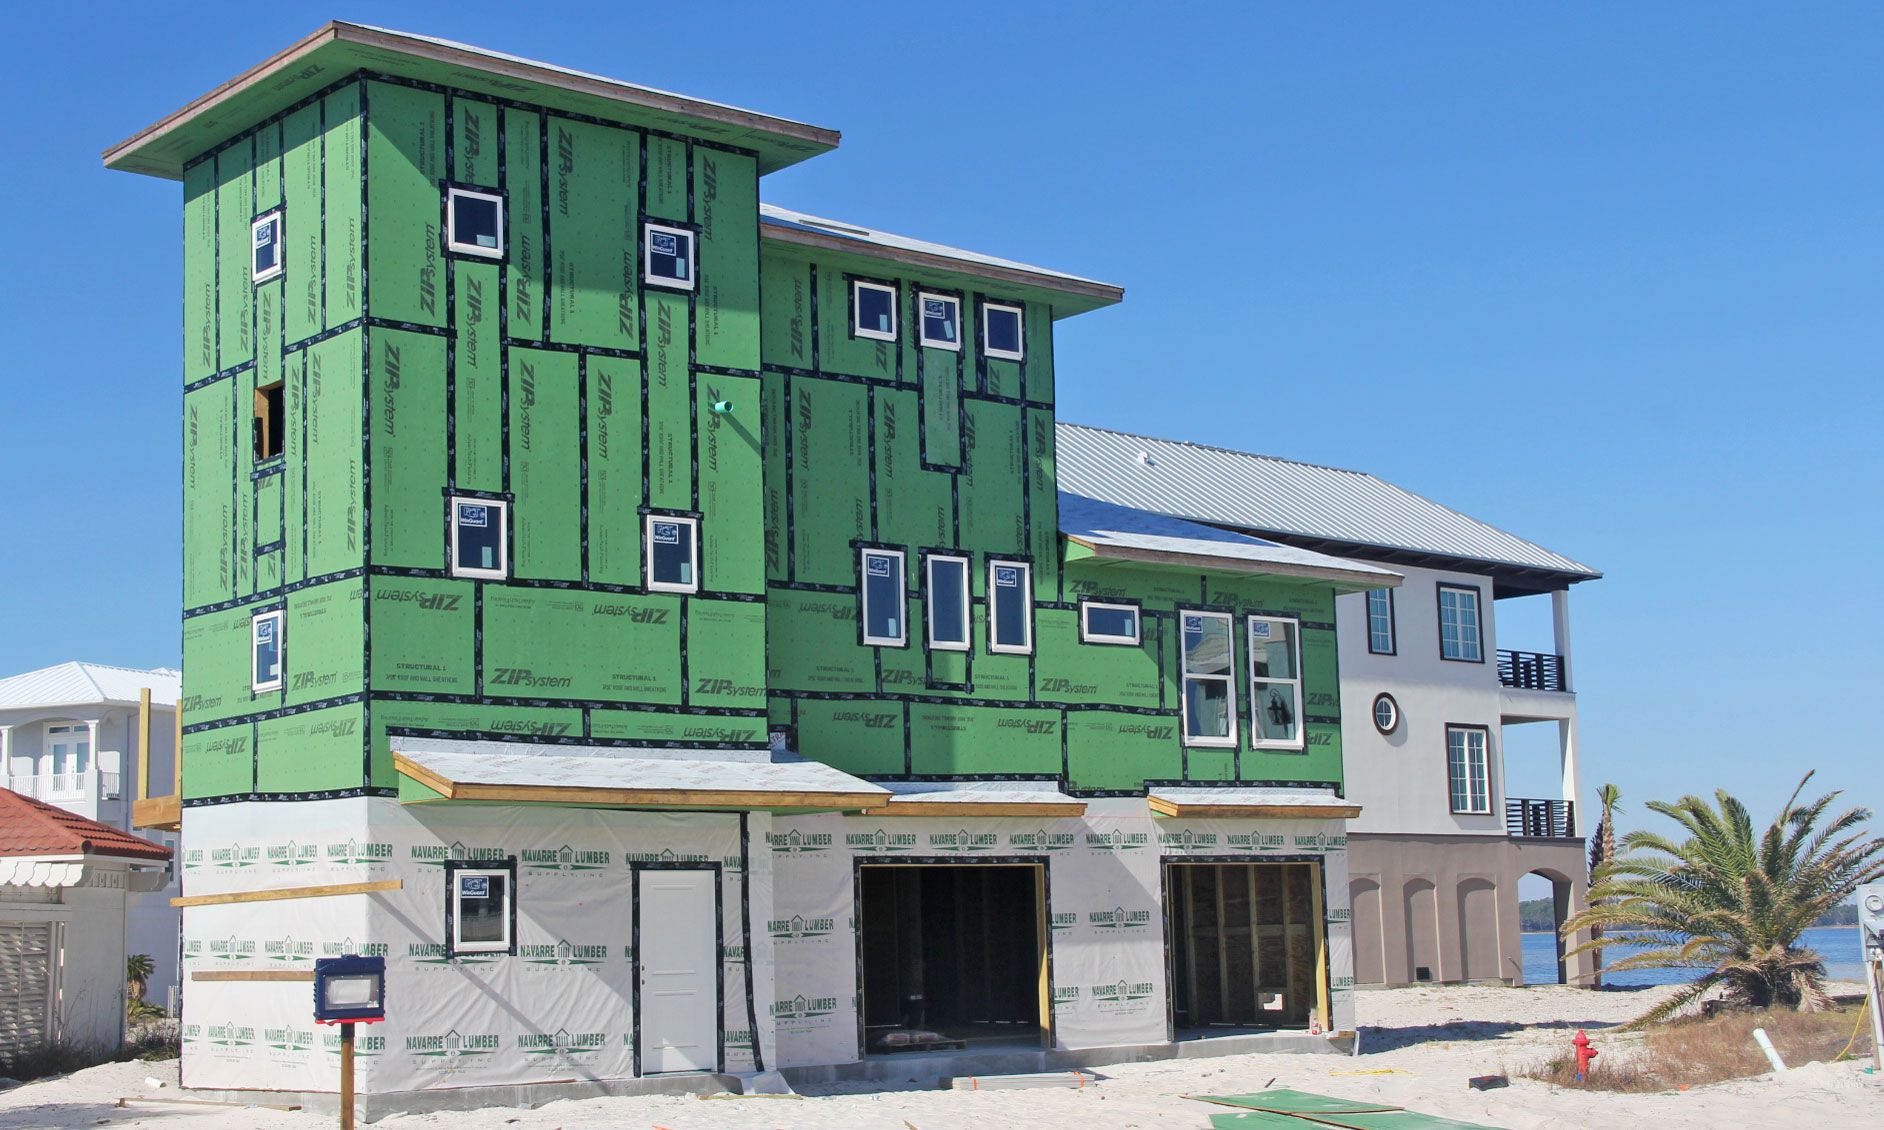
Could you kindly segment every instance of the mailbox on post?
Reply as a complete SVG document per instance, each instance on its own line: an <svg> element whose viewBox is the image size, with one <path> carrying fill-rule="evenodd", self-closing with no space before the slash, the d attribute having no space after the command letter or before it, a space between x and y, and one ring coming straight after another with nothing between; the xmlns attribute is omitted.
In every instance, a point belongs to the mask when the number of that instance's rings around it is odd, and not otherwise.
<svg viewBox="0 0 1884 1130"><path fill-rule="evenodd" d="M346 955L317 959L314 968L314 1019L316 1023L340 1025L340 1125L343 1130L352 1130L354 1123L354 1069L353 1059L354 1025L385 1020L385 960L383 956Z"/></svg>

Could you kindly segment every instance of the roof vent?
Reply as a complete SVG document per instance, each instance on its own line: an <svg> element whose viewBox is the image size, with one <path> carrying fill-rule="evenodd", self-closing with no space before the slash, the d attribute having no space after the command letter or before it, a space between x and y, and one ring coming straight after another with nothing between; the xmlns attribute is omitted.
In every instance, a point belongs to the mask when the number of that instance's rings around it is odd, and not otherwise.
<svg viewBox="0 0 1884 1130"><path fill-rule="evenodd" d="M1155 466L1156 464L1149 451L1142 450L1138 453L1137 460L1142 466L1149 467Z"/></svg>

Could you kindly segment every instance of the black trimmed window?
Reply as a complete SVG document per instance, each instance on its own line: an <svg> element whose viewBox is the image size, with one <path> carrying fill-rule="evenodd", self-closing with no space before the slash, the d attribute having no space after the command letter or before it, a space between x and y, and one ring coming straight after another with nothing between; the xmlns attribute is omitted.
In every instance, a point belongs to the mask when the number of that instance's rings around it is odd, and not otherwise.
<svg viewBox="0 0 1884 1130"><path fill-rule="evenodd" d="M1368 590L1365 595L1369 653L1391 655L1396 654L1393 592L1390 588Z"/></svg>
<svg viewBox="0 0 1884 1130"><path fill-rule="evenodd" d="M284 221L282 209L276 208L256 217L251 224L252 266L251 277L253 282L258 284L278 277L283 273Z"/></svg>
<svg viewBox="0 0 1884 1130"><path fill-rule="evenodd" d="M852 336L859 338L896 342L898 335L898 294L896 285L861 279L853 279L851 299L852 313Z"/></svg>
<svg viewBox="0 0 1884 1130"><path fill-rule="evenodd" d="M696 234L689 229L649 221L644 224L644 280L648 285L691 292L696 289Z"/></svg>
<svg viewBox="0 0 1884 1130"><path fill-rule="evenodd" d="M1480 590L1476 587L1439 584L1437 590L1441 658L1446 660L1468 662L1483 662L1483 643Z"/></svg>
<svg viewBox="0 0 1884 1130"><path fill-rule="evenodd" d="M935 554L925 558L925 609L928 646L934 650L968 651L970 647L970 607L969 560L966 556Z"/></svg>
<svg viewBox="0 0 1884 1130"><path fill-rule="evenodd" d="M1024 361L1024 310L1020 306L997 303L988 303L983 306L982 321L982 346L984 355L991 358L1015 361Z"/></svg>
<svg viewBox="0 0 1884 1130"><path fill-rule="evenodd" d="M646 516L645 529L647 587L651 592L694 593L699 592L698 547L698 519L684 516L652 514Z"/></svg>
<svg viewBox="0 0 1884 1130"><path fill-rule="evenodd" d="M907 647L906 557L902 550L866 547L859 550L859 609L862 643L867 646Z"/></svg>
<svg viewBox="0 0 1884 1130"><path fill-rule="evenodd" d="M504 197L497 192L449 185L446 196L447 247L450 252L492 259L501 259L505 256L504 239Z"/></svg>
<svg viewBox="0 0 1884 1130"><path fill-rule="evenodd" d="M1080 639L1083 643L1136 646L1141 643L1140 607L1133 603L1080 600Z"/></svg>
<svg viewBox="0 0 1884 1130"><path fill-rule="evenodd" d="M1374 700L1372 706L1372 719L1378 731L1383 735L1390 735L1398 728L1400 721L1400 713L1397 701L1390 693L1380 693Z"/></svg>
<svg viewBox="0 0 1884 1130"><path fill-rule="evenodd" d="M1489 730L1483 726L1447 725L1447 762L1450 808L1453 814L1489 814L1491 810L1489 779Z"/></svg>
<svg viewBox="0 0 1884 1130"><path fill-rule="evenodd" d="M942 349L959 352L962 347L960 331L961 298L953 295L923 291L918 295L918 308L920 319L920 344L925 347Z"/></svg>
<svg viewBox="0 0 1884 1130"><path fill-rule="evenodd" d="M990 559L988 563L988 651L998 654L1030 654L1033 648L1031 564L1021 561Z"/></svg>
<svg viewBox="0 0 1884 1130"><path fill-rule="evenodd" d="M257 693L280 690L284 684L285 658L285 611L280 608L255 614L251 619L252 691Z"/></svg>
<svg viewBox="0 0 1884 1130"><path fill-rule="evenodd" d="M487 499L454 497L450 501L450 574L455 577L503 581L508 575L507 502Z"/></svg>
<svg viewBox="0 0 1884 1130"><path fill-rule="evenodd" d="M1204 747L1234 748L1237 743L1237 709L1234 670L1234 622L1228 613L1185 611L1180 613L1182 647L1181 664L1183 687L1182 715L1185 745Z"/></svg>
<svg viewBox="0 0 1884 1130"><path fill-rule="evenodd" d="M1299 623L1293 618L1250 616L1248 622L1251 693L1251 748L1298 750L1304 748L1303 702Z"/></svg>
<svg viewBox="0 0 1884 1130"><path fill-rule="evenodd" d="M515 857L502 861L446 861L445 937L448 957L484 954L516 954L517 889Z"/></svg>

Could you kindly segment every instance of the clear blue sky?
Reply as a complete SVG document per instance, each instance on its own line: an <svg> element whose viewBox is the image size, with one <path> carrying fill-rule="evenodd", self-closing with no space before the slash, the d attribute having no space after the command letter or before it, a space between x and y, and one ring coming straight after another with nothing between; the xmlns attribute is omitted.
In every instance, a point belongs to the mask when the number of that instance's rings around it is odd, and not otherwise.
<svg viewBox="0 0 1884 1130"><path fill-rule="evenodd" d="M142 666L179 662L180 188L100 169L98 151L336 16L456 39L842 129L840 151L767 179L768 200L1124 284L1125 304L1061 324L1058 353L1063 418L1369 470L1607 571L1573 594L1587 784L1615 779L1633 802L1724 785L1768 812L1805 767L1867 805L1884 808L1877 717L1884 704L1884 601L1879 595L1884 353L1884 8L1856 5L1365 5L1081 6L1072 17L1022 5L608 5L581 19L468 0L450 5L148 5L36 4L13 10L0 52L4 145L6 408L0 440L6 538L0 557L0 672L77 658ZM1547 609L1502 608L1505 646L1549 648ZM1549 796L1544 754L1514 741L1511 791Z"/></svg>

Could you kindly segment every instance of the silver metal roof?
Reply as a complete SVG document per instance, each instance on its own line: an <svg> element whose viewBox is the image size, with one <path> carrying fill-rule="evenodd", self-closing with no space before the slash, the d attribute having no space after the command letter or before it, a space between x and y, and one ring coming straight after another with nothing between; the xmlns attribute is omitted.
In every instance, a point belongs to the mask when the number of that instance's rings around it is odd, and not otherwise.
<svg viewBox="0 0 1884 1130"><path fill-rule="evenodd" d="M181 673L170 669L137 669L72 661L0 679L0 709L76 706L97 704L138 705L140 688L150 688L154 706L174 706L180 694Z"/></svg>
<svg viewBox="0 0 1884 1130"><path fill-rule="evenodd" d="M1448 559L1463 565L1532 571L1540 589L1602 576L1591 567L1406 490L1373 475L1273 457L1062 422L1057 427L1056 463L1060 488L1073 493L1177 517L1316 543L1335 552L1395 560L1397 555L1422 555Z"/></svg>

